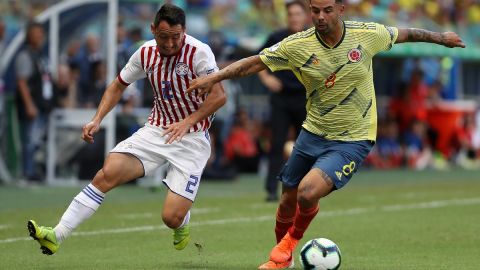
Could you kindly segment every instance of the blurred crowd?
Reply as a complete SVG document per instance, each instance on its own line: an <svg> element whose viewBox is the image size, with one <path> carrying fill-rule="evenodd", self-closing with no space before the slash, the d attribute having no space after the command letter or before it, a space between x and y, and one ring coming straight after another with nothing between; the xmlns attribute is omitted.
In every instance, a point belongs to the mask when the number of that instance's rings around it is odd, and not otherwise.
<svg viewBox="0 0 480 270"><path fill-rule="evenodd" d="M359 0L347 0L350 7L347 14L351 18L361 20L365 18L370 18L371 20L383 22L384 24L402 27L419 27L434 30L454 30L462 34L468 42L480 42L480 1L476 0L395 0L371 0L367 1Z"/></svg>
<svg viewBox="0 0 480 270"><path fill-rule="evenodd" d="M241 46L254 50L260 46L269 33L285 25L286 12L284 6L285 0L248 0L244 1L232 0L165 0L184 8L188 15L189 32L206 41L212 31L224 33L227 44ZM345 0L346 10L346 18L354 20L367 21L374 21L389 25L403 27L421 27L434 30L455 30L461 33L467 40L480 41L480 0L474 0L367 0ZM22 27L26 21L34 17L53 4L60 2L60 0L8 0L0 2L0 13L4 21L8 21L6 35L8 39ZM143 24L138 25L138 22L148 21L158 5L149 3L143 4L139 1L119 0L120 7L125 7L122 15L130 20L125 21L127 29L133 25L142 26L142 31L148 35L148 29L144 29Z"/></svg>
<svg viewBox="0 0 480 270"><path fill-rule="evenodd" d="M368 166L381 169L387 169L407 167L414 169L432 168L437 169L447 169L454 166L470 169L480 169L480 115L477 110L475 102L453 103L454 99L450 98L446 92L446 88L440 80L429 81L417 58L414 68L405 81L401 81L396 92L383 103L383 108L379 108L377 142L365 163Z"/></svg>
<svg viewBox="0 0 480 270"><path fill-rule="evenodd" d="M348 13L350 17L367 17L375 20L380 20L393 25L406 26L404 25L437 24L443 28L450 28L454 26L464 26L476 24L480 21L480 11L479 2L475 0L406 0L400 0L396 1L390 0L370 0L366 1L360 0L346 0L349 6Z"/></svg>
<svg viewBox="0 0 480 270"><path fill-rule="evenodd" d="M451 65L445 65L445 59L396 59L402 73L399 80L383 92L387 98L379 100L379 122L377 144L365 164L370 167L385 169L405 167L416 169L432 168L443 169L458 165L465 168L479 168L480 134L476 109L454 110L450 118L451 128L447 131L438 128L432 115L435 111L444 109L444 103L458 98L449 83ZM60 62L56 74L49 73L47 50L43 47L34 48L35 58L24 60L33 55L18 53L15 60L16 77L13 90L19 91L18 79L23 79L28 84L32 74L39 76L38 85L50 84L50 93L42 92L41 105L34 100L25 106L17 102L19 110L23 110L23 117L19 118L21 126L36 122L35 127L44 131L36 133L36 138L30 138L31 131L22 135L23 155L35 159L39 140L45 140L47 115L55 108L95 108L99 103L107 82L106 53L108 46L103 39L102 21L95 21L78 35L68 40L62 40ZM259 96L268 96L268 92L256 77L224 82L229 95L228 104L221 109L211 130L213 146L212 156L205 172L205 178L232 179L239 172L258 172L265 174L273 134L270 130L268 101L258 105ZM211 45L221 68L235 60L258 52L271 32L286 26L285 0L256 0L246 1L224 0L168 0L187 11L187 32ZM352 20L375 21L396 26L421 27L434 30L456 29L467 39L480 43L480 1L476 0L398 0L347 0L347 18ZM159 4L120 1L119 18L117 29L117 71L125 65L131 55L144 41L152 38L148 28ZM28 22L57 1L12 1L0 2L0 55L19 30L27 28ZM119 110L118 140L126 138L142 125L143 118L135 114L135 108L151 107L152 93L149 84L141 81L127 88ZM27 31L27 44L23 51L30 52L36 43L46 44L46 25L36 24L40 31ZM25 178L41 178L42 170L33 168L34 159L23 164ZM287 158L296 135L292 127L285 145L284 157ZM45 68L24 73L26 64L38 62Z"/></svg>

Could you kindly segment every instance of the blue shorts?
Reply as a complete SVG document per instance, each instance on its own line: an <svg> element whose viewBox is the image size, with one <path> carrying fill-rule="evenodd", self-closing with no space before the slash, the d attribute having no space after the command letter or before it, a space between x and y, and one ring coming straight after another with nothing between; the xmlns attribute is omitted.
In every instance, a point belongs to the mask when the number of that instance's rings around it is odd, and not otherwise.
<svg viewBox="0 0 480 270"><path fill-rule="evenodd" d="M350 179L367 156L375 143L369 140L359 141L345 141L327 140L304 129L302 129L297 139L293 150L287 162L277 178L287 187L296 187L307 173L313 168L318 168L327 174L333 181L336 189L342 188Z"/></svg>

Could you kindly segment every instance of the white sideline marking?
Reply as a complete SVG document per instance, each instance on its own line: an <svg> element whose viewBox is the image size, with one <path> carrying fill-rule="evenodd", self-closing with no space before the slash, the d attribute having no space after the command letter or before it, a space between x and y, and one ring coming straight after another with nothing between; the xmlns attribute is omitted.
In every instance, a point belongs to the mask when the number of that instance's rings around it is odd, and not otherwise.
<svg viewBox="0 0 480 270"><path fill-rule="evenodd" d="M406 210L425 209L438 208L450 206L458 206L480 204L480 198L470 198L466 199L457 199L408 204L400 204L384 206L379 208L374 207L370 208L355 208L343 210L326 211L320 212L319 217L341 216L348 216L380 211L387 212L401 211ZM73 236L87 236L107 234L117 234L135 232L140 232L168 229L164 224L159 226L144 226L124 228L109 229L85 232L74 232ZM194 226L219 225L235 223L260 222L265 221L269 221L273 219L274 215L273 212L271 215L252 217L246 217L230 219L225 219L196 222L190 222ZM1 239L0 244L31 240L33 238L27 237L18 237L14 238Z"/></svg>
<svg viewBox="0 0 480 270"><path fill-rule="evenodd" d="M8 225L2 224L4 225L0 225L0 230L5 229L10 227L12 226Z"/></svg>
<svg viewBox="0 0 480 270"><path fill-rule="evenodd" d="M135 219L148 218L152 218L156 215L154 213L147 212L145 213L126 214L122 214L115 216L122 219ZM161 214L156 214L159 215Z"/></svg>
<svg viewBox="0 0 480 270"><path fill-rule="evenodd" d="M125 219L146 219L158 217L161 217L161 214L160 209L158 213L145 212L145 213L124 214L117 215L118 218ZM221 208L194 208L191 210L193 215L199 215L206 214L214 212L219 212Z"/></svg>
<svg viewBox="0 0 480 270"><path fill-rule="evenodd" d="M194 208L190 211L192 211L192 214L198 215L199 214L205 214L215 212L219 212L220 210L220 208L216 207L212 208Z"/></svg>

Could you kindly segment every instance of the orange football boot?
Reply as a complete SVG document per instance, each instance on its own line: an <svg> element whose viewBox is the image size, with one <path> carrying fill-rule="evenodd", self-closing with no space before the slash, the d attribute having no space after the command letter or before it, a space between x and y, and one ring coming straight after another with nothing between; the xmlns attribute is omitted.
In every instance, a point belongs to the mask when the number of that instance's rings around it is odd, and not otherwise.
<svg viewBox="0 0 480 270"><path fill-rule="evenodd" d="M282 262L286 262L292 259L292 255L295 248L299 241L300 240L293 238L287 231L287 233L282 239L272 250L270 254L270 261L276 262L277 263Z"/></svg>

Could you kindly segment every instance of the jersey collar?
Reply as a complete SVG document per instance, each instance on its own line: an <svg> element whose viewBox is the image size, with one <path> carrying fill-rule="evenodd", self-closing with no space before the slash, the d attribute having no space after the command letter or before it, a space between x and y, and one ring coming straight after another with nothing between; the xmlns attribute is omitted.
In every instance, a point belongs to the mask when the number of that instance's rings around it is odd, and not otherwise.
<svg viewBox="0 0 480 270"><path fill-rule="evenodd" d="M325 43L320 36L316 30L315 29L315 34L318 40L322 45L323 46L328 49L334 49L338 47L343 41L345 37L346 32L346 28L345 23L346 22L342 21L343 26L342 31L342 36L341 38L336 45L332 47Z"/></svg>

